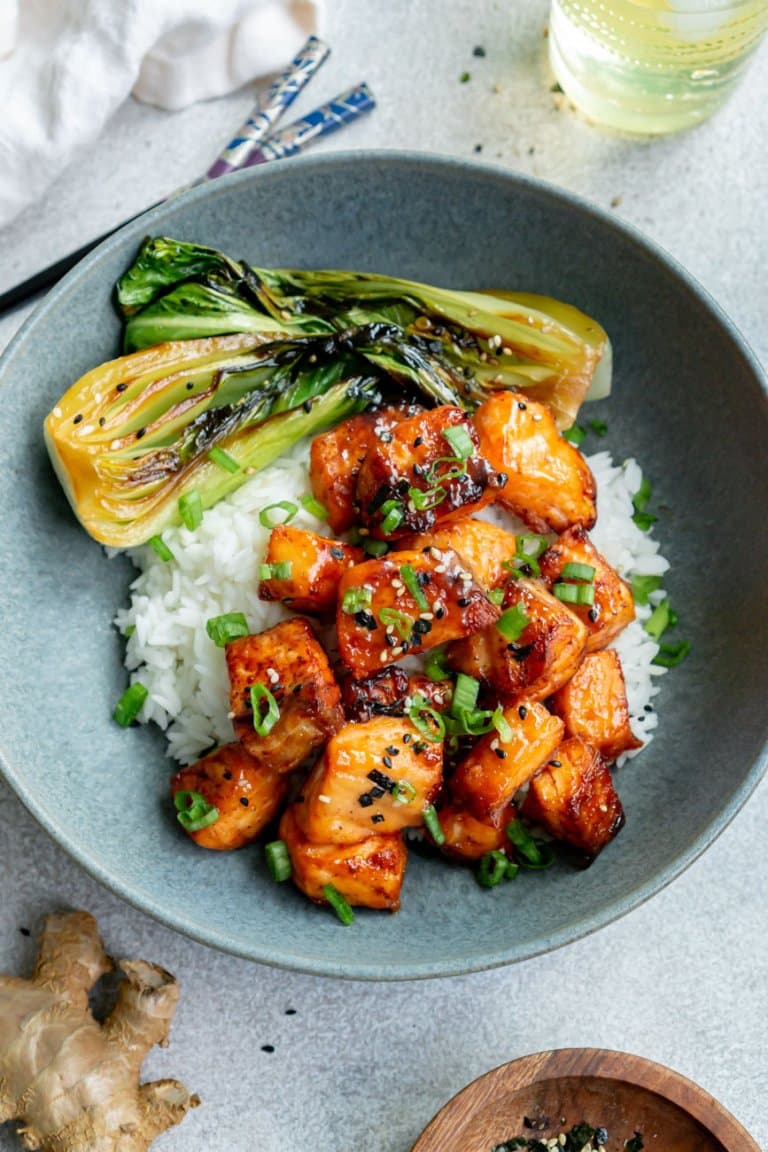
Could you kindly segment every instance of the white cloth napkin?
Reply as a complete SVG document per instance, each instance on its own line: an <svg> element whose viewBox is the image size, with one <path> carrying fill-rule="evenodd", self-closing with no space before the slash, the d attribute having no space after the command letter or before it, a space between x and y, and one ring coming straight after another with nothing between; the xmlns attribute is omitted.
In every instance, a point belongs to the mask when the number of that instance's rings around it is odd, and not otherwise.
<svg viewBox="0 0 768 1152"><path fill-rule="evenodd" d="M138 99L171 110L232 91L248 81L284 68L309 33L316 30L319 0L0 0L0 228L39 197L81 148L97 138L111 114L132 92Z"/></svg>

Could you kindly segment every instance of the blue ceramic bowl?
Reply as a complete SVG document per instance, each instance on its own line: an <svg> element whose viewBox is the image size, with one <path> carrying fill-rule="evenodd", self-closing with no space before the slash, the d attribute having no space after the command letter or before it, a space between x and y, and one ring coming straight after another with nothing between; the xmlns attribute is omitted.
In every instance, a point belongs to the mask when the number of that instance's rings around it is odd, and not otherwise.
<svg viewBox="0 0 768 1152"><path fill-rule="evenodd" d="M44 827L99 880L143 910L200 941L257 960L310 972L375 979L425 977L465 972L519 960L567 943L627 912L679 874L717 836L747 797L760 776L766 725L768 618L764 610L768 491L765 382L758 365L729 321L684 271L637 234L569 194L504 171L464 162L391 153L353 153L292 160L201 187L131 223L92 254L47 297L8 349L0 368L0 413L6 430L0 479L0 758L7 780ZM352 929L267 877L258 849L222 854L200 852L174 824L166 796L169 770L160 733L144 729L120 730L109 717L125 683L120 640L110 622L125 599L132 570L126 559L108 560L77 524L50 469L42 439L42 419L60 394L84 371L117 353L119 326L111 304L111 287L148 232L207 243L259 265L356 268L464 287L509 286L564 298L599 318L613 338L616 366L614 396L593 411L610 423L605 445L616 457L638 456L665 510L656 529L673 567L667 583L694 649L687 662L662 680L659 734L639 761L617 773L628 822L620 837L586 873L559 866L547 873L528 874L492 895L478 888L469 871L413 855L398 915L361 913Z"/></svg>

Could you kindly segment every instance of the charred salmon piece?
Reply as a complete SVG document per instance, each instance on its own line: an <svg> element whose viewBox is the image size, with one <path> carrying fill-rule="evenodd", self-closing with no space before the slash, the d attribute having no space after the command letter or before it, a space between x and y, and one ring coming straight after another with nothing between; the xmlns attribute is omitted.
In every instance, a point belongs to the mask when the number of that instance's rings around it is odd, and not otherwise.
<svg viewBox="0 0 768 1152"><path fill-rule="evenodd" d="M232 743L218 748L195 763L182 769L171 778L171 797L182 791L196 792L218 809L219 817L206 828L187 832L200 847L217 850L229 850L239 848L253 841L276 815L285 797L287 782L277 771L254 760L240 743Z"/></svg>
<svg viewBox="0 0 768 1152"><path fill-rule="evenodd" d="M360 510L360 520L375 538L392 540L413 533L424 532L457 516L465 516L489 503L498 492L501 478L479 451L477 434L467 413L461 408L446 405L424 411L402 422L392 429L390 438L373 443L365 456L357 480L357 499Z"/></svg>
<svg viewBox="0 0 768 1152"><path fill-rule="evenodd" d="M568 843L577 851L584 866L588 865L618 833L624 824L624 813L609 770L596 748L577 736L563 742L550 760L532 779L522 809L523 816L544 828L556 839Z"/></svg>
<svg viewBox="0 0 768 1152"><path fill-rule="evenodd" d="M362 561L364 554L361 549L283 523L275 527L271 534L265 560L273 569L273 575L259 582L259 598L266 601L278 600L295 611L319 615L335 612L339 584L346 569ZM277 565L289 566L287 576L274 575Z"/></svg>
<svg viewBox="0 0 768 1152"><path fill-rule="evenodd" d="M540 703L526 702L504 709L504 717L512 733L511 738L505 740L495 731L482 737L467 756L460 762L449 783L454 802L481 822L501 827L505 811L516 793L551 756L563 738L564 725L560 719L552 715Z"/></svg>
<svg viewBox="0 0 768 1152"><path fill-rule="evenodd" d="M329 741L324 754L302 787L302 800L295 805L296 820L306 837L316 843L354 843L374 834L399 832L403 828L423 825L423 809L437 798L442 784L442 743L426 740L410 719L395 717L378 717L361 724L347 724Z"/></svg>
<svg viewBox="0 0 768 1152"><path fill-rule="evenodd" d="M483 587L489 590L502 587L509 577L509 572L502 566L516 554L516 540L514 535L496 525L480 520L468 517L437 528L430 532L411 536L399 542L398 547L409 550L422 550L432 547L442 550L453 550L461 557Z"/></svg>
<svg viewBox="0 0 768 1152"><path fill-rule="evenodd" d="M644 744L631 731L625 682L619 654L613 649L606 649L586 656L570 681L554 694L551 703L553 711L563 719L567 736L581 738L596 748L602 757L609 761L614 760L624 752L639 749Z"/></svg>
<svg viewBox="0 0 768 1152"><path fill-rule="evenodd" d="M455 552L432 550L428 553L409 551L393 552L380 559L367 561L346 571L340 583L337 616L338 643L341 659L356 679L363 679L410 653L419 653L447 641L470 635L495 621L499 615L499 608L493 605ZM414 580L419 585L416 596L408 587Z"/></svg>
<svg viewBox="0 0 768 1152"><path fill-rule="evenodd" d="M450 667L478 679L496 697L506 703L524 695L526 700L544 700L567 682L578 667L585 652L587 633L586 626L539 581L520 578L507 584L500 623L448 646L447 660ZM504 630L508 610L517 610L517 619L528 621L513 641Z"/></svg>
<svg viewBox="0 0 768 1152"><path fill-rule="evenodd" d="M439 814L439 821L446 840L441 849L447 855L458 860L475 861L490 851L504 850L507 845L506 825L517 816L515 805L510 805L500 814L497 827L491 823L477 820L468 810L451 803L441 808Z"/></svg>
<svg viewBox="0 0 768 1152"><path fill-rule="evenodd" d="M379 672L360 681L347 677L342 682L342 697L346 718L351 721L364 722L380 715L401 716L407 713L409 705L415 696L422 696L434 709L443 710L449 706L452 698L453 682L449 680L434 682L424 675L418 674L409 675L404 669L391 665Z"/></svg>
<svg viewBox="0 0 768 1152"><path fill-rule="evenodd" d="M293 882L310 899L319 903L327 903L322 888L330 883L352 905L377 909L398 910L408 851L400 834L374 834L362 841L351 844L319 844L309 841L303 834L295 819L295 807L291 806L284 812L278 833L286 845L291 862Z"/></svg>
<svg viewBox="0 0 768 1152"><path fill-rule="evenodd" d="M325 652L305 618L294 617L260 633L236 639L227 644L225 652L230 681L230 708L237 737L259 764L267 765L279 772L286 772L296 767L316 748L323 744L344 722L340 691ZM272 727L262 735L255 729L250 688L259 684L273 696L280 714ZM259 707L264 720L267 697Z"/></svg>
<svg viewBox="0 0 768 1152"><path fill-rule="evenodd" d="M574 527L565 532L548 548L539 561L542 577L550 589L560 579L567 564L582 564L594 569L593 581L594 603L590 605L569 604L570 609L579 617L588 629L587 652L592 652L606 647L636 616L631 589L594 546L584 528ZM567 568L564 580L568 581Z"/></svg>
<svg viewBox="0 0 768 1152"><path fill-rule="evenodd" d="M496 495L499 502L509 508L536 532L562 532L576 524L589 529L596 521L596 488L593 476L581 453L560 435L549 408L518 393L499 391L493 393L475 412L473 420L479 435L481 452L498 471L506 474L506 482Z"/></svg>
<svg viewBox="0 0 768 1152"><path fill-rule="evenodd" d="M387 406L351 417L313 440L310 451L310 482L313 494L327 510L330 529L336 533L345 532L359 520L356 502L357 480L361 464L370 446L388 438L391 431L398 423L421 411L418 405L401 404Z"/></svg>

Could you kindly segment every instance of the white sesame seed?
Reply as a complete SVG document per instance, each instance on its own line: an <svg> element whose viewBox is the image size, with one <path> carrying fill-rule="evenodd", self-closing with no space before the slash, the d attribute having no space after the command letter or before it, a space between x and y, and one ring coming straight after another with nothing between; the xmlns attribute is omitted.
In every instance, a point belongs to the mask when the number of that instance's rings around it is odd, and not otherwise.
<svg viewBox="0 0 768 1152"><path fill-rule="evenodd" d="M254 475L256 471L255 467L251 466L247 466L244 470L245 474L249 476Z"/></svg>
<svg viewBox="0 0 768 1152"><path fill-rule="evenodd" d="M442 552L436 547L431 547L430 552L431 557L437 560L442 560L443 556Z"/></svg>
<svg viewBox="0 0 768 1152"><path fill-rule="evenodd" d="M53 408L53 413L55 417L60 418L62 415L62 411L61 407L57 405Z"/></svg>
<svg viewBox="0 0 768 1152"><path fill-rule="evenodd" d="M494 751L499 748L499 741L498 739L494 739L491 743L490 748Z"/></svg>
<svg viewBox="0 0 768 1152"><path fill-rule="evenodd" d="M511 348L505 345L502 349L502 353L505 355L512 355L513 353Z"/></svg>
<svg viewBox="0 0 768 1152"><path fill-rule="evenodd" d="M388 657L388 652L385 648L380 654L380 662L383 663L387 661Z"/></svg>
<svg viewBox="0 0 768 1152"><path fill-rule="evenodd" d="M438 573L445 573L447 569L445 565L444 564L440 564L435 567L435 572Z"/></svg>
<svg viewBox="0 0 768 1152"><path fill-rule="evenodd" d="M116 451L120 446L120 440L115 438L110 444L110 451Z"/></svg>
<svg viewBox="0 0 768 1152"><path fill-rule="evenodd" d="M599 807L601 812L605 813L609 810L608 809L607 805L603 804L602 803Z"/></svg>
<svg viewBox="0 0 768 1152"><path fill-rule="evenodd" d="M279 682L279 675L274 668L270 667L266 671L267 676L271 684L275 684Z"/></svg>
<svg viewBox="0 0 768 1152"><path fill-rule="evenodd" d="M540 422L543 418L541 414L539 413L533 413L532 416L532 420L535 422Z"/></svg>
<svg viewBox="0 0 768 1152"><path fill-rule="evenodd" d="M399 590L404 588L403 582L398 579L396 579L391 582L392 587Z"/></svg>
<svg viewBox="0 0 768 1152"><path fill-rule="evenodd" d="M386 628L386 634L391 635L394 633L394 625L388 625Z"/></svg>
<svg viewBox="0 0 768 1152"><path fill-rule="evenodd" d="M233 720L235 717L235 712L232 711L228 712L227 717L229 720Z"/></svg>
<svg viewBox="0 0 768 1152"><path fill-rule="evenodd" d="M331 804L331 798L324 794L318 794L318 801L327 804Z"/></svg>
<svg viewBox="0 0 768 1152"><path fill-rule="evenodd" d="M434 613L426 611L421 613L419 618L426 621L431 621L434 617Z"/></svg>
<svg viewBox="0 0 768 1152"><path fill-rule="evenodd" d="M288 309L283 309L280 313L281 317L285 320L291 320L291 313Z"/></svg>
<svg viewBox="0 0 768 1152"><path fill-rule="evenodd" d="M402 655L403 651L402 645L392 649L392 655L396 657Z"/></svg>

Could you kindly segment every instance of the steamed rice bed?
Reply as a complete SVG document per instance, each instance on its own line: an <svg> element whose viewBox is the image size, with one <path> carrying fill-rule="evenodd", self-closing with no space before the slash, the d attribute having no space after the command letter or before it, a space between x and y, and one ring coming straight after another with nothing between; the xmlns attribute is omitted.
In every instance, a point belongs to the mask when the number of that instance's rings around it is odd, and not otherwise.
<svg viewBox="0 0 768 1152"><path fill-rule="evenodd" d="M153 721L166 731L169 755L182 764L192 763L212 745L233 741L234 733L229 717L229 685L224 653L206 634L206 621L212 617L229 612L243 612L251 632L260 632L291 614L284 607L258 599L258 569L266 551L271 530L260 523L259 512L268 505L288 499L299 506L294 525L327 534L327 526L300 507L300 497L309 493L308 446L304 441L205 513L201 525L193 531L181 526L167 530L162 537L174 556L164 563L149 545L128 552L140 573L130 587L130 605L117 614L116 625L127 638L125 662L133 680L139 680L149 692L139 718L142 723ZM617 466L607 451L586 457L597 484L598 520L590 535L594 545L627 581L636 575L663 575L669 567L651 534L640 530L634 522L632 498L642 483L641 469L632 458ZM611 645L618 651L624 670L632 729L647 744L658 721L655 710L645 711L658 688L653 681L667 670L651 663L659 648L642 627L652 608L637 605L637 617ZM496 506L488 516L512 532L523 530L515 518ZM652 605L665 597L661 589L650 597Z"/></svg>

